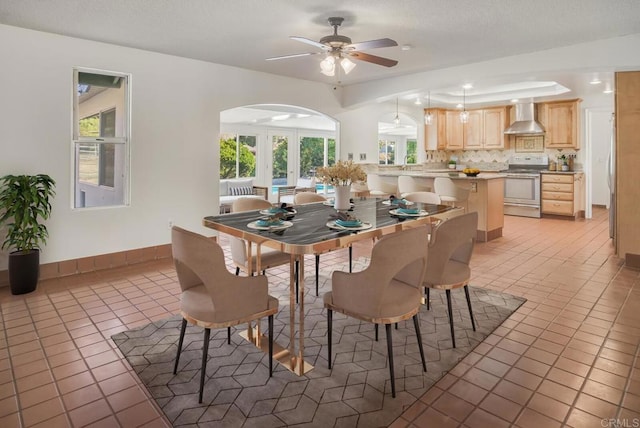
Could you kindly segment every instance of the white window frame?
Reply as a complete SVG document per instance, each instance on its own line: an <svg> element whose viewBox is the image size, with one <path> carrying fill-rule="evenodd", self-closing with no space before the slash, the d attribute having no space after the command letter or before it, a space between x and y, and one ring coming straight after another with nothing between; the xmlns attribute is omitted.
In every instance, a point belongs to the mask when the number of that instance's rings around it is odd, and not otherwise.
<svg viewBox="0 0 640 428"><path fill-rule="evenodd" d="M131 74L83 67L73 67L72 96L73 103L72 110L71 175L71 196L70 201L72 210L100 209L120 207L126 207L130 205L130 178L131 174L130 159L131 113L131 92L132 78ZM125 86L123 106L125 110L122 115L122 137L81 137L79 127L80 114L79 109L79 98L77 94L78 78L80 72L106 75L123 78ZM77 155L80 144L110 144L124 145L122 165L122 189L123 195L121 203L87 207L77 206L76 195L77 187L80 183L77 168ZM98 114L111 110L117 106L105 106L101 111L94 112ZM113 187L100 185L100 178L97 186L93 184L89 185L105 189L114 189Z"/></svg>

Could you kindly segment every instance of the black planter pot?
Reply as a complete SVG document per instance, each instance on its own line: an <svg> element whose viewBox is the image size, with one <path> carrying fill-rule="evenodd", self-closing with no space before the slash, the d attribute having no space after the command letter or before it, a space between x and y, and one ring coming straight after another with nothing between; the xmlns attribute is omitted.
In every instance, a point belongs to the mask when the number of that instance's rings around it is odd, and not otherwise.
<svg viewBox="0 0 640 428"><path fill-rule="evenodd" d="M9 254L9 280L12 294L16 295L29 293L35 290L38 282L39 274L39 249L26 251L15 251Z"/></svg>

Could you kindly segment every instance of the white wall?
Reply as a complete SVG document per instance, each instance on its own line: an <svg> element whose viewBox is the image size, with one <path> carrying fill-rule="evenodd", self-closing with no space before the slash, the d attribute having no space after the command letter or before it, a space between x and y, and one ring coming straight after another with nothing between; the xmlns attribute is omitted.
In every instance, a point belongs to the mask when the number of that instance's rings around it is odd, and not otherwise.
<svg viewBox="0 0 640 428"><path fill-rule="evenodd" d="M0 175L48 173L57 181L52 217L47 222L50 238L40 260L45 263L168 243L170 239L168 221L203 233L214 234L200 225L204 216L216 213L218 193L218 143L220 111L233 107L253 104L270 103L297 105L333 115L341 110L331 86L197 61L0 25L0 56L2 63L0 70L0 145ZM72 210L72 71L72 67L86 67L132 74L131 206L117 208ZM0 254L0 269L6 269L6 251Z"/></svg>

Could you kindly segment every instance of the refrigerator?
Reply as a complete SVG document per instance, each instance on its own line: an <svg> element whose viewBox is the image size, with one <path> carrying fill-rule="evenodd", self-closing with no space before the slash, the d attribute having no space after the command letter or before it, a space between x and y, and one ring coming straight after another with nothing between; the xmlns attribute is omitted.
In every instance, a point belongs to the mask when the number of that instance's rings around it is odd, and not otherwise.
<svg viewBox="0 0 640 428"><path fill-rule="evenodd" d="M608 175L607 173L608 181L608 185L610 192L609 217L609 236L613 241L615 247L616 241L616 176L615 178L616 170L616 141L615 113L612 112L610 122L610 143L608 161Z"/></svg>

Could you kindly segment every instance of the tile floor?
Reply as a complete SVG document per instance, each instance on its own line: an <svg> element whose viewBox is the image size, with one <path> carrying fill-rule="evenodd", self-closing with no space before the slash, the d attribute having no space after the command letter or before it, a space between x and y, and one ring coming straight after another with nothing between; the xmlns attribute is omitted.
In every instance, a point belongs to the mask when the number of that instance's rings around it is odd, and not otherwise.
<svg viewBox="0 0 640 428"><path fill-rule="evenodd" d="M622 267L621 261L613 256L605 209L594 209L594 219L575 221L505 217L504 238L477 245L472 262L473 285L507 292L529 299L519 310L393 423L393 427L461 426L576 427L628 427L640 425L640 271ZM53 427L82 426L108 427L167 426L166 422L110 338L112 334L177 313L179 289L171 263L163 262L58 280L43 281L36 292L23 296L11 296L6 288L0 290L0 428L42 426ZM345 250L321 256L323 266L347 259ZM366 243L355 247L354 256L368 255L370 248ZM269 274L286 278L289 269L272 269ZM309 258L307 276L312 275L313 263Z"/></svg>

